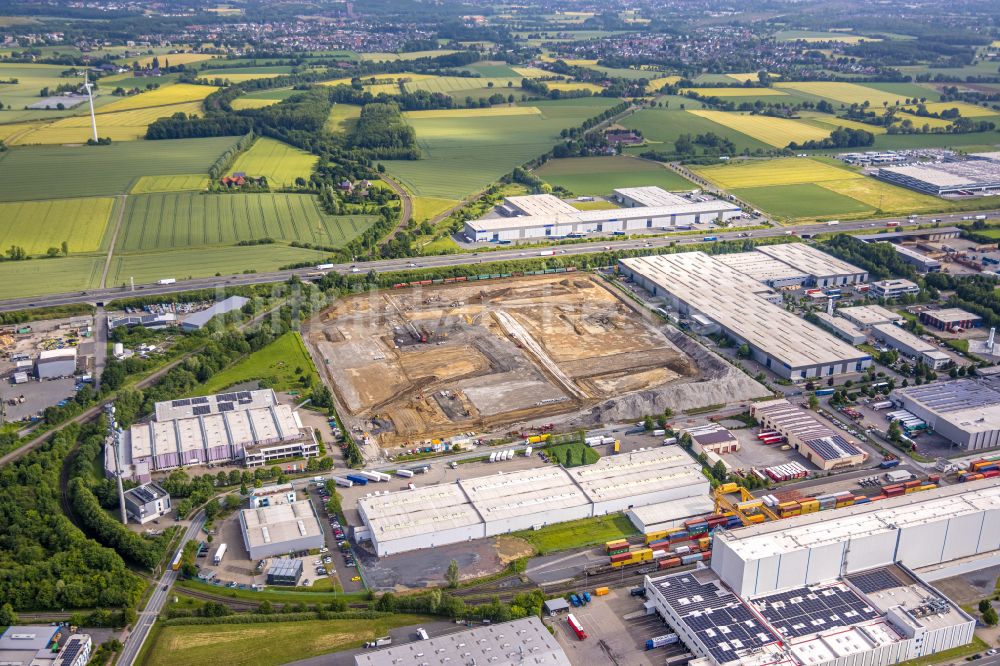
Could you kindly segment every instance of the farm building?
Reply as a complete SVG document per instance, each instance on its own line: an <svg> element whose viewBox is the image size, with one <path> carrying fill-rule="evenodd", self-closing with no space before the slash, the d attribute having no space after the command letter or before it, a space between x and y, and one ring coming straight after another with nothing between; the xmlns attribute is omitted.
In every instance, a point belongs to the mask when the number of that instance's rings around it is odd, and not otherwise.
<svg viewBox="0 0 1000 666"><path fill-rule="evenodd" d="M941 330L968 329L981 326L983 321L982 317L957 308L947 308L945 309L923 311L919 313L919 319L921 323Z"/></svg>
<svg viewBox="0 0 1000 666"><path fill-rule="evenodd" d="M603 458L594 464L569 469L545 467L464 479L451 483L372 495L358 500L359 513L379 556L461 542L556 523L611 513L632 507L706 496L709 483L691 457L674 446Z"/></svg>
<svg viewBox="0 0 1000 666"><path fill-rule="evenodd" d="M897 185L925 193L939 196L951 194L983 194L1000 190L1000 163L990 160L981 159L929 164L913 164L880 168L875 174L875 178Z"/></svg>
<svg viewBox="0 0 1000 666"><path fill-rule="evenodd" d="M857 306L837 309L837 314L863 329L869 328L874 325L878 324L893 323L904 323L906 320L897 313L877 305L867 305L865 306Z"/></svg>
<svg viewBox="0 0 1000 666"><path fill-rule="evenodd" d="M968 451L1000 447L1000 375L991 375L986 377L965 379L897 389L892 392L893 399L905 409L926 422L931 429Z"/></svg>
<svg viewBox="0 0 1000 666"><path fill-rule="evenodd" d="M854 443L848 440L817 419L812 412L793 405L783 398L751 404L750 412L752 416L760 422L762 428L774 430L786 437L789 444L810 462L823 470L828 470L861 464L867 460L868 455Z"/></svg>
<svg viewBox="0 0 1000 666"><path fill-rule="evenodd" d="M721 222L740 217L742 213L738 205L700 196L696 201L655 188L615 189L615 194L637 190L658 190L656 195L668 204L608 210L580 211L551 195L532 195L507 198L499 210L505 217L466 221L464 235L472 242L504 242L530 239L559 238L578 234L623 232L650 229L685 227L700 223ZM648 200L655 195L651 191L639 196L634 191L632 195L621 195L634 202L633 195Z"/></svg>
<svg viewBox="0 0 1000 666"><path fill-rule="evenodd" d="M692 448L696 454L704 452L717 454L723 454L737 452L740 448L738 439L726 428L716 423L711 423L706 425L683 429L692 439Z"/></svg>
<svg viewBox="0 0 1000 666"><path fill-rule="evenodd" d="M811 276L808 286L832 287L867 282L868 272L804 243L785 243L772 245L757 246L756 251L773 258Z"/></svg>
<svg viewBox="0 0 1000 666"><path fill-rule="evenodd" d="M727 587L725 579L709 569L645 579L646 599L673 628L688 649L710 666L781 664L788 666L887 666L961 646L972 640L976 621L904 566L890 564L843 577L838 574L818 584L793 584L760 596L750 596Z"/></svg>
<svg viewBox="0 0 1000 666"><path fill-rule="evenodd" d="M919 293L920 289L918 285L911 281L903 279L890 279L877 282L873 282L870 287L871 295L877 298L892 299L898 298L901 296L915 294Z"/></svg>
<svg viewBox="0 0 1000 666"><path fill-rule="evenodd" d="M318 456L318 446L311 430L303 426L297 413L290 406L278 404L276 395L270 389L258 391L243 391L156 403L154 420L133 425L122 434L119 448L120 464L125 479L148 479L150 472L165 470L191 465L236 463L241 462L248 467L262 466L272 461L294 456L313 457ZM113 477L115 469L114 447L106 447L105 464L106 472Z"/></svg>
<svg viewBox="0 0 1000 666"><path fill-rule="evenodd" d="M834 512L816 512L715 534L712 546L712 568L731 589L741 596L762 595L789 588L819 584L876 567L899 563L913 570L1000 549L1000 488L989 478L889 498L839 509Z"/></svg>
<svg viewBox="0 0 1000 666"><path fill-rule="evenodd" d="M322 548L325 541L324 534L314 507L309 499L295 503L241 510L239 514L239 521L244 543L250 558L255 560L298 551Z"/></svg>
<svg viewBox="0 0 1000 666"><path fill-rule="evenodd" d="M354 658L354 666L398 666L404 664L419 664L427 666L449 666L453 664L494 664L498 666L518 664L532 664L540 666L570 666L571 662L554 636L537 616L507 622L480 626L419 641L409 642L379 650L359 653Z"/></svg>
<svg viewBox="0 0 1000 666"><path fill-rule="evenodd" d="M75 347L41 351L35 364L36 375L39 380L73 376L77 369L77 351Z"/></svg>
<svg viewBox="0 0 1000 666"><path fill-rule="evenodd" d="M738 344L748 344L754 359L782 377L796 381L863 371L872 364L871 356L852 347L776 305L773 292L761 290L762 284L701 252L622 259L619 263L620 271L657 297L664 299L682 315L691 316L698 315L719 326L724 333Z"/></svg>
<svg viewBox="0 0 1000 666"><path fill-rule="evenodd" d="M148 483L127 490L124 494L124 500L127 516L139 524L144 524L168 513L171 507L171 499L169 493L156 483Z"/></svg>
<svg viewBox="0 0 1000 666"><path fill-rule="evenodd" d="M181 325L183 330L190 331L199 330L208 324L216 316L240 310L250 300L241 296L231 296L185 318Z"/></svg>
<svg viewBox="0 0 1000 666"><path fill-rule="evenodd" d="M824 312L815 313L821 325L838 337L853 345L858 345L864 343L867 339L867 334L862 330L846 319L842 317L837 317Z"/></svg>
<svg viewBox="0 0 1000 666"><path fill-rule="evenodd" d="M894 324L879 324L872 326L873 337L890 347L909 357L923 362L933 369L937 370L948 365L952 360L949 355L941 351L933 344Z"/></svg>

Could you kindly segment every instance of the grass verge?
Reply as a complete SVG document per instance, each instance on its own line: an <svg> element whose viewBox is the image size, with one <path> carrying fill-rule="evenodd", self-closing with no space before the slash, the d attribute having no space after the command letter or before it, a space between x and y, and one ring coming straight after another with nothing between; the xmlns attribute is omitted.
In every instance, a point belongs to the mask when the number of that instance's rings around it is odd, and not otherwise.
<svg viewBox="0 0 1000 666"><path fill-rule="evenodd" d="M511 536L523 539L533 546L539 555L564 550L583 548L602 544L608 541L623 538L637 534L637 530L622 512L608 515L549 525L537 530L528 530L512 533Z"/></svg>

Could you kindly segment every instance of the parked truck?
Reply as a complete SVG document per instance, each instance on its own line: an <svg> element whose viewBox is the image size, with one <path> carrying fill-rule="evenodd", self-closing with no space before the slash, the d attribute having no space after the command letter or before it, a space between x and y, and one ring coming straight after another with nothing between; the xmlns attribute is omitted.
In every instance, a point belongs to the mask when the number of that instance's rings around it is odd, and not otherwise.
<svg viewBox="0 0 1000 666"><path fill-rule="evenodd" d="M415 475L411 470L405 469L401 469L396 471L397 475L404 478L411 478Z"/></svg>
<svg viewBox="0 0 1000 666"><path fill-rule="evenodd" d="M674 644L678 642L678 635L671 633L648 639L646 643L646 650L650 650L665 646Z"/></svg>
<svg viewBox="0 0 1000 666"><path fill-rule="evenodd" d="M345 477L350 481L358 485L364 486L368 484L369 480L368 478L356 474L352 474Z"/></svg>
<svg viewBox="0 0 1000 666"><path fill-rule="evenodd" d="M213 564L217 566L220 564L227 550L227 543L222 543L218 548L213 556Z"/></svg>
<svg viewBox="0 0 1000 666"><path fill-rule="evenodd" d="M588 637L582 626L571 612L567 617L568 624L579 640L584 640Z"/></svg>
<svg viewBox="0 0 1000 666"><path fill-rule="evenodd" d="M384 636L365 643L365 648L371 648L382 647L390 645L392 641L390 636Z"/></svg>
<svg viewBox="0 0 1000 666"><path fill-rule="evenodd" d="M319 264L315 266L316 270L330 270L334 268L334 264L330 263L322 263L324 264Z"/></svg>

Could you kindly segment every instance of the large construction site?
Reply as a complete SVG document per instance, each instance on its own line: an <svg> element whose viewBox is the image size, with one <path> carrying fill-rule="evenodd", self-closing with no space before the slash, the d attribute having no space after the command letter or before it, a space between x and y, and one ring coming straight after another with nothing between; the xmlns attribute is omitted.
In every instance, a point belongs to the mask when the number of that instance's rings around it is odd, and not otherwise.
<svg viewBox="0 0 1000 666"><path fill-rule="evenodd" d="M672 343L662 323L641 315L599 277L582 273L557 274L389 290L343 299L322 314L305 337L333 389L347 425L367 432L371 440L387 447L469 431L497 432L513 424L556 415L577 415L608 401L695 381L702 376L698 363Z"/></svg>

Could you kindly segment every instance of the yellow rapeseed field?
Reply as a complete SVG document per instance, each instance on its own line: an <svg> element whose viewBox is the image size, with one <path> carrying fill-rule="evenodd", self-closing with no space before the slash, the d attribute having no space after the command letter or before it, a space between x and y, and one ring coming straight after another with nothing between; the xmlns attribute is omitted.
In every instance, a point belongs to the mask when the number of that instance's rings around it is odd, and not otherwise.
<svg viewBox="0 0 1000 666"><path fill-rule="evenodd" d="M785 147L792 141L800 143L810 140L821 140L827 138L830 132L818 127L794 120L765 116L706 110L689 110L688 112L733 129L775 147Z"/></svg>
<svg viewBox="0 0 1000 666"><path fill-rule="evenodd" d="M216 86L177 83L172 85L166 85L153 90L126 97L101 107L96 111L101 114L160 106L172 105L187 102L201 101L210 94L218 89Z"/></svg>
<svg viewBox="0 0 1000 666"><path fill-rule="evenodd" d="M701 167L694 170L709 180L724 188L741 188L810 183L821 184L825 181L842 181L850 179L864 179L860 174L807 158L781 158L772 160L736 162L720 166Z"/></svg>

